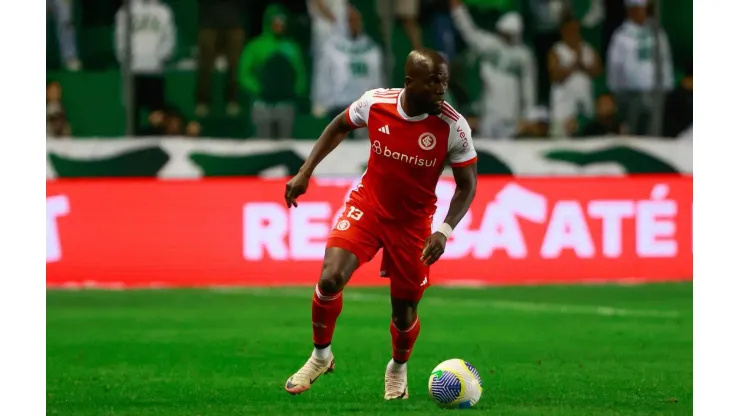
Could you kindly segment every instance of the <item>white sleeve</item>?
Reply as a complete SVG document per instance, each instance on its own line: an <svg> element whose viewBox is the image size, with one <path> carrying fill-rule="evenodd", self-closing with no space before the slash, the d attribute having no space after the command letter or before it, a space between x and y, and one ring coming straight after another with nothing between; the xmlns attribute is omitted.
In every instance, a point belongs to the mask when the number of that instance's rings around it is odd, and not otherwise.
<svg viewBox="0 0 740 416"><path fill-rule="evenodd" d="M314 88L313 92L313 105L327 108L330 104L332 93L332 63L334 62L331 57L331 40L320 48L316 55L315 65L317 69L313 75Z"/></svg>
<svg viewBox="0 0 740 416"><path fill-rule="evenodd" d="M522 96L523 100L524 114L536 105L537 79L537 73L536 62L534 56L528 48L524 47L523 50L523 72L521 81L522 83Z"/></svg>
<svg viewBox="0 0 740 416"><path fill-rule="evenodd" d="M663 78L664 84L664 88L668 90L673 90L675 81L674 78L674 72L671 49L666 33L663 31L661 31L660 36L661 47L662 51Z"/></svg>
<svg viewBox="0 0 740 416"><path fill-rule="evenodd" d="M383 78L382 55L380 48L376 46L373 49L373 59L370 61L373 62L374 67L371 71L372 77L371 81L371 85L379 87L385 84Z"/></svg>
<svg viewBox="0 0 740 416"><path fill-rule="evenodd" d="M621 30L619 30L613 35L608 47L607 58L607 69L606 73L607 79L607 85L612 92L621 92L623 85L623 76L622 78L623 60L625 59L625 55L622 50L621 41Z"/></svg>
<svg viewBox="0 0 740 416"><path fill-rule="evenodd" d="M115 18L115 45L116 57L119 62L123 62L127 38L126 33L126 14L123 8L122 8L117 11Z"/></svg>
<svg viewBox="0 0 740 416"><path fill-rule="evenodd" d="M582 20L584 27L591 28L599 24L604 20L605 16L605 0L591 0L588 11Z"/></svg>
<svg viewBox="0 0 740 416"><path fill-rule="evenodd" d="M160 42L160 51L162 59L165 61L169 60L172 56L175 49L176 37L176 30L172 12L169 7L162 5L163 24Z"/></svg>
<svg viewBox="0 0 740 416"><path fill-rule="evenodd" d="M476 27L465 5L461 5L451 10L451 15L455 24L463 39L470 47L480 53L488 51L496 51L502 49L503 46L496 36L486 31L481 30Z"/></svg>
<svg viewBox="0 0 740 416"><path fill-rule="evenodd" d="M592 66L596 63L596 59L597 53L590 44L584 43L582 47L582 55L583 63L588 66Z"/></svg>
<svg viewBox="0 0 740 416"><path fill-rule="evenodd" d="M467 166L477 161L477 154L474 147L470 128L468 122L464 117L461 116L451 127L448 139L448 158L450 163L453 168L457 168Z"/></svg>
<svg viewBox="0 0 740 416"><path fill-rule="evenodd" d="M347 111L347 116L349 123L357 127L364 127L367 125L370 109L373 99L373 95L378 90L368 90L360 98L351 104Z"/></svg>

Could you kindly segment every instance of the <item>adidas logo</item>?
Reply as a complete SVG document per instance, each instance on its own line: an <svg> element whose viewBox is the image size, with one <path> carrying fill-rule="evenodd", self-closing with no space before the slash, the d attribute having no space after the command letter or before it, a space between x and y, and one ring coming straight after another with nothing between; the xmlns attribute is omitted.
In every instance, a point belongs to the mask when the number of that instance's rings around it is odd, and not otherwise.
<svg viewBox="0 0 740 416"><path fill-rule="evenodd" d="M420 286L423 286L427 284L428 282L427 277L425 276Z"/></svg>
<svg viewBox="0 0 740 416"><path fill-rule="evenodd" d="M379 131L386 134L390 134L389 127L388 125L384 125L384 126L378 129L378 131Z"/></svg>

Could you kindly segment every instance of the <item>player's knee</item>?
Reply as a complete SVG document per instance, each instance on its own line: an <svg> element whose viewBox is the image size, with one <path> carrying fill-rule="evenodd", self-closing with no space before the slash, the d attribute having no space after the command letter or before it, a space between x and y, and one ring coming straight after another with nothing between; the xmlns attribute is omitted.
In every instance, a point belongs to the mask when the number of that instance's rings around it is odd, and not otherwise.
<svg viewBox="0 0 740 416"><path fill-rule="evenodd" d="M347 280L347 276L344 275L340 268L326 265L323 270L318 285L320 290L324 293L338 293L343 290Z"/></svg>
<svg viewBox="0 0 740 416"><path fill-rule="evenodd" d="M393 311L392 318L393 323L396 328L402 331L409 329L413 325L417 318L416 310L412 308L406 308L403 310L397 311Z"/></svg>

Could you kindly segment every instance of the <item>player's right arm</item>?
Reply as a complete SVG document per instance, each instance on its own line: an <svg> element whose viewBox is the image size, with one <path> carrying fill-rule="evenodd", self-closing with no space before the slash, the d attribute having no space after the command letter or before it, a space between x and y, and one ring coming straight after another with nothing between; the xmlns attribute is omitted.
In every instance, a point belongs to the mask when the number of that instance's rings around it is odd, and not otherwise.
<svg viewBox="0 0 740 416"><path fill-rule="evenodd" d="M351 130L366 126L373 95L376 90L371 90L364 94L347 109L335 117L326 127L315 144L306 160L297 174L286 184L285 199L288 207L297 207L296 198L305 193L308 187L309 180L315 169L324 158L340 144Z"/></svg>
<svg viewBox="0 0 740 416"><path fill-rule="evenodd" d="M421 261L428 265L435 263L444 253L446 243L452 232L468 211L476 192L477 184L477 155L472 142L471 130L467 121L464 117L460 116L450 130L448 141L448 158L453 172L456 188L450 203L447 215L443 223L437 231L427 238L422 253ZM448 111L455 112L450 107Z"/></svg>

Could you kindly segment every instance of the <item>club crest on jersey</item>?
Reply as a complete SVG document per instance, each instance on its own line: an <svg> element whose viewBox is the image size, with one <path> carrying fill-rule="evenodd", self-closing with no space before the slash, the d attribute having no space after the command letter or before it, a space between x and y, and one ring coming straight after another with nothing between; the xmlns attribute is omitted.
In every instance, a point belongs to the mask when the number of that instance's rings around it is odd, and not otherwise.
<svg viewBox="0 0 740 416"><path fill-rule="evenodd" d="M436 144L436 137L432 134L427 132L420 135L418 141L419 146L426 151L430 150L434 148Z"/></svg>
<svg viewBox="0 0 740 416"><path fill-rule="evenodd" d="M350 226L350 224L348 220L342 220L337 224L336 228L337 230L342 231L347 230Z"/></svg>

